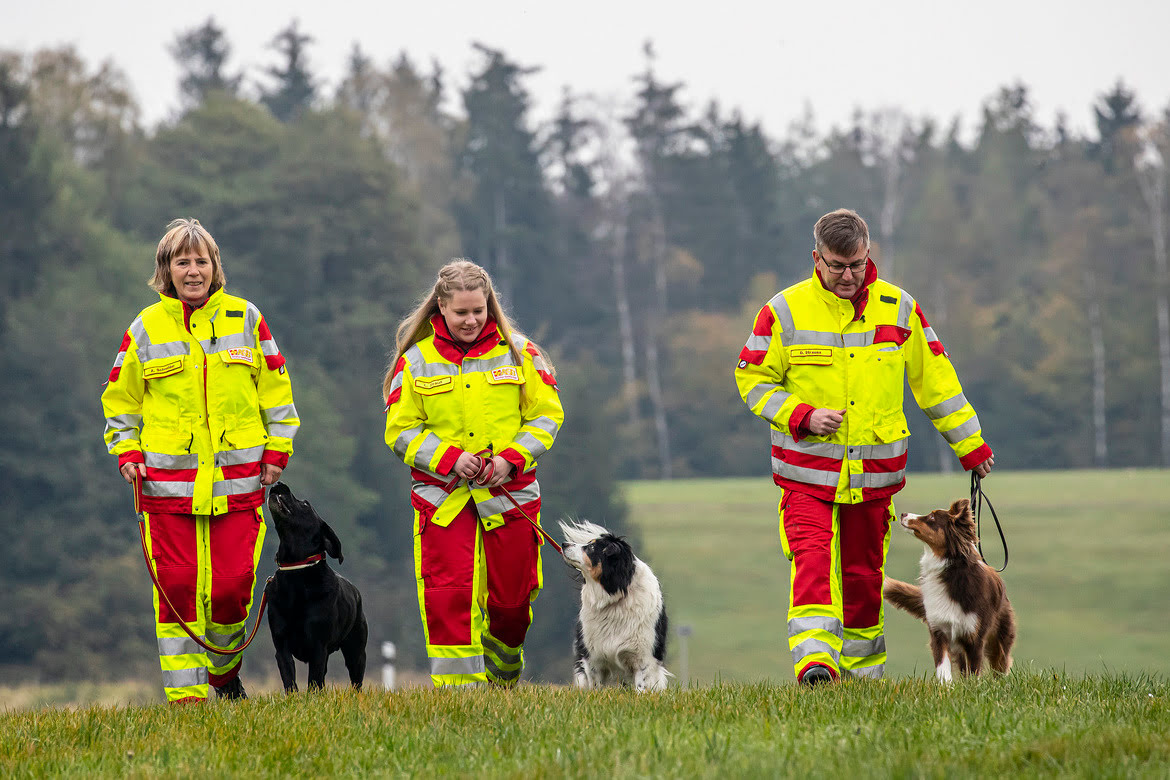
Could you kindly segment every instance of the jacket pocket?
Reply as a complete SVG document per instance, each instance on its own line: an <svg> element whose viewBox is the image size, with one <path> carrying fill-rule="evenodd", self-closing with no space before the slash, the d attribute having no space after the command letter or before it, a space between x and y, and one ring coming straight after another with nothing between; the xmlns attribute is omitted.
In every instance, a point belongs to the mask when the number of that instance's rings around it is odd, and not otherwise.
<svg viewBox="0 0 1170 780"><path fill-rule="evenodd" d="M250 368L254 368L258 367L258 356L255 349L248 347L230 347L219 352L222 362L226 365L241 365Z"/></svg>
<svg viewBox="0 0 1170 780"><path fill-rule="evenodd" d="M524 384L525 380L517 367L513 366L502 366L492 369L486 373L486 381L490 384L496 385L507 384L519 385Z"/></svg>
<svg viewBox="0 0 1170 780"><path fill-rule="evenodd" d="M902 440L909 436L909 430L904 416L900 413L885 415L874 423L874 436L880 443L890 443Z"/></svg>

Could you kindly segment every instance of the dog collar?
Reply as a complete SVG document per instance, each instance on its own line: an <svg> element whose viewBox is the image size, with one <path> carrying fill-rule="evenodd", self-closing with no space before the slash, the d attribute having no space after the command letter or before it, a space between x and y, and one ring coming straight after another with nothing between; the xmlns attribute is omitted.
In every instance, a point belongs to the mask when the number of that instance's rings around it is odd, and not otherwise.
<svg viewBox="0 0 1170 780"><path fill-rule="evenodd" d="M324 553L319 553L302 561L286 564L278 563L278 571L289 571L307 568L321 562L324 558Z"/></svg>

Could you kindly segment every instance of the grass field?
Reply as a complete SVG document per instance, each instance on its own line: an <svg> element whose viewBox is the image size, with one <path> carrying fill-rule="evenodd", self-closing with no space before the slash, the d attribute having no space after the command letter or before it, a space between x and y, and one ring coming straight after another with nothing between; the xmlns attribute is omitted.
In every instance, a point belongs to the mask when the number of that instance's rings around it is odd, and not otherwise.
<svg viewBox="0 0 1170 780"><path fill-rule="evenodd" d="M1059 670L1072 674L1121 672L1170 674L1170 470L996 472L983 485L1004 526L1011 558L1003 575L1020 624L1015 656L1016 670ZM690 626L684 670L682 639L671 636L670 667L697 682L792 680L785 630L789 565L780 552L776 506L780 493L767 476L749 479L625 483L632 519L641 530L642 553L660 576L673 626ZM921 676L932 671L925 626L904 613L887 608L888 677ZM967 475L912 475L894 502L899 511L926 512L969 494ZM910 535L895 527L886 571L890 576L914 582L923 546ZM989 512L983 509L984 556L998 568L1004 555Z"/></svg>
<svg viewBox="0 0 1170 780"><path fill-rule="evenodd" d="M999 776L1164 777L1170 775L1170 712L1165 681L1148 676L1112 675L1070 676L1026 672L959 682L948 688L917 679L854 682L808 690L787 684L720 684L639 696L628 690L589 692L527 684L515 690L484 689L435 691L419 687L399 693L329 690L315 695L268 695L237 703L217 702L196 706L26 710L0 713L0 777L15 778L74 775L106 777L391 777L474 776L518 778L573 777L755 778L760 777L994 777Z"/></svg>

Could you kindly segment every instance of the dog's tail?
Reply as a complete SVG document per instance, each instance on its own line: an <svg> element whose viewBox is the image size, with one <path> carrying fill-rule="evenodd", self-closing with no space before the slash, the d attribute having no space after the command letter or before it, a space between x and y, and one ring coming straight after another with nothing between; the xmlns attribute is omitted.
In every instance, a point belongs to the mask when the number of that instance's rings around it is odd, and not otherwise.
<svg viewBox="0 0 1170 780"><path fill-rule="evenodd" d="M925 621L926 617L921 589L917 586L887 577L883 580L882 596L894 606L907 612L921 620Z"/></svg>
<svg viewBox="0 0 1170 780"><path fill-rule="evenodd" d="M568 523L559 520L558 522L565 539L568 544L580 546L585 545L607 533L607 529L593 523L582 520L572 520Z"/></svg>

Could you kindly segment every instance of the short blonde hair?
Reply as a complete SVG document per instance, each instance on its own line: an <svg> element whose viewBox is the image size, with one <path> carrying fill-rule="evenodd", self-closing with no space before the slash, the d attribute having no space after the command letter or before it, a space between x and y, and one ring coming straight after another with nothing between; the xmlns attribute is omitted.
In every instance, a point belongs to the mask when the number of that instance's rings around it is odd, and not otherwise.
<svg viewBox="0 0 1170 780"><path fill-rule="evenodd" d="M196 218L179 218L171 221L167 226L168 230L159 243L156 252L156 267L153 276L148 283L151 288L160 293L172 297L177 297L170 270L170 262L176 255L191 250L206 253L214 268L209 292L213 293L226 286L226 278L222 268L219 248L213 237Z"/></svg>

